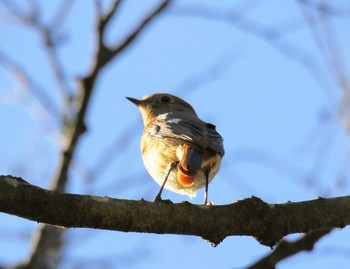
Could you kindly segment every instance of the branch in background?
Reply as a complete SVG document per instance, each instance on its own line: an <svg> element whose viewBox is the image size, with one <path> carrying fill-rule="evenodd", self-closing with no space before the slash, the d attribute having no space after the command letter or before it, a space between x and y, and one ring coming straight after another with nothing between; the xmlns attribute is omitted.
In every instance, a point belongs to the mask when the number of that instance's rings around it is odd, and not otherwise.
<svg viewBox="0 0 350 269"><path fill-rule="evenodd" d="M118 157L123 157L124 153L129 147L134 138L130 134L135 130L135 126L137 123L136 119L131 121L131 122L117 138L113 139L104 150L97 158L93 166L88 172L86 179L91 182L91 180L98 182L99 177L109 168L114 160ZM115 153L118 152L118 154Z"/></svg>
<svg viewBox="0 0 350 269"><path fill-rule="evenodd" d="M144 18L134 30L118 44L110 48L106 45L101 37L104 33L106 28L105 21L108 22L113 15L107 14L105 18L99 20L99 26L98 33L100 37L100 48L97 55L97 60L96 64L99 68L110 62L112 59L126 48L135 40L148 24L170 4L170 0L163 0L159 5L148 14ZM114 8L115 6L111 7Z"/></svg>
<svg viewBox="0 0 350 269"><path fill-rule="evenodd" d="M316 9L317 14L312 15L312 13L300 2L299 6L307 25L309 28L312 36L320 52L320 54L325 63L328 68L330 73L333 74L337 83L344 92L345 93L349 94L350 89L346 74L348 73L343 62L344 57L341 49L334 34L333 35L334 31L331 26L326 11L326 7L322 8ZM313 20L317 20L320 27L315 27L315 25L311 23ZM319 5L323 6L322 4Z"/></svg>
<svg viewBox="0 0 350 269"><path fill-rule="evenodd" d="M213 62L200 71L185 78L175 87L175 93L184 96L188 94L192 93L199 89L203 88L203 86L215 81L225 75L229 68L236 64L238 60L241 55L234 48L224 52Z"/></svg>
<svg viewBox="0 0 350 269"><path fill-rule="evenodd" d="M33 95L33 96L40 104L45 110L46 112L56 124L57 122L57 117L59 114L58 109L55 103L52 99L43 89L39 84L39 83L32 78L21 65L17 63L2 51L0 49L0 64L5 66L10 73L16 78L16 82L22 85L24 89ZM14 90L18 90L17 86Z"/></svg>
<svg viewBox="0 0 350 269"><path fill-rule="evenodd" d="M311 232L301 237L300 239L293 242L289 242L285 240L281 241L277 246L274 251L273 251L263 258L245 269L275 269L277 264L281 261L302 251L312 251L316 243L324 236L328 234L333 230L329 229L323 230Z"/></svg>
<svg viewBox="0 0 350 269"><path fill-rule="evenodd" d="M202 5L183 5L172 9L170 14L181 16L192 16L209 20L225 22L245 32L258 37L265 41L283 55L291 59L296 61L304 66L319 85L329 99L333 101L335 99L330 94L326 86L327 84L321 67L316 57L313 56L308 52L281 37L288 34L287 30L291 31L292 30L290 26L283 28L279 25L276 27L272 27L264 26L246 17L242 17L240 10L233 9L229 10L217 9L210 7L206 7Z"/></svg>
<svg viewBox="0 0 350 269"><path fill-rule="evenodd" d="M68 81L62 64L58 54L58 47L62 42L63 38L61 33L59 33L61 27L68 15L73 5L74 1L66 0L62 2L62 3L56 15L51 23L47 26L37 21L36 19L37 23L33 26L40 32L48 58L52 68L53 73L62 96L65 104L66 104L66 109L70 105L72 97L71 98L72 93L68 84ZM66 117L66 114L61 116Z"/></svg>
<svg viewBox="0 0 350 269"><path fill-rule="evenodd" d="M314 200L294 203L290 202L282 204L267 204L258 198L254 197L226 205L219 206L195 205L187 203L174 204L170 202L158 203L148 202L142 199L138 201L115 199L107 197L67 194L50 191L31 185L22 179L10 176L0 176L0 211L6 213L45 223L69 228L78 227L114 230L128 232L142 232L162 234L180 234L200 236L213 244L217 245L228 236L237 235L246 235L255 237L261 244L272 247L288 234L307 232L333 228L342 228L350 224L350 196L325 199L321 198Z"/></svg>
<svg viewBox="0 0 350 269"><path fill-rule="evenodd" d="M105 36L105 33L106 27L110 20L114 15L116 15L118 9L121 3L121 0L114 0L106 14L104 16L102 9L102 5L101 0L95 0L95 9L97 13L97 26L98 32L96 33L100 36L99 37ZM100 37L98 41L103 42L103 41Z"/></svg>
<svg viewBox="0 0 350 269"><path fill-rule="evenodd" d="M70 102L65 105L76 106L73 111L77 111L76 115L69 121L65 123L64 132L65 138L67 142L63 150L56 173L54 180L51 183L51 189L58 193L65 192L68 179L68 173L80 138L86 130L85 117L89 104L91 95L94 89L96 81L104 66L131 44L142 31L168 4L169 0L162 2L154 11L147 15L137 28L119 45L112 50L107 48L104 44L104 31L117 9L119 1L115 1L112 5L110 10L105 17L99 17L99 23L104 22L104 26L100 28L97 36L96 43L97 48L95 58L92 64L89 74L78 81L78 85L77 94L74 101L74 104ZM57 264L60 258L63 230L52 226L45 225L41 227L36 235L36 240L33 252L28 262L18 265L17 268L47 268L53 264ZM51 48L51 42L47 43L48 48ZM72 112L72 107L68 107L67 110ZM37 11L32 13L37 15ZM50 41L51 35L47 41ZM55 53L53 57L58 56ZM58 64L56 67L60 67Z"/></svg>
<svg viewBox="0 0 350 269"><path fill-rule="evenodd" d="M64 68L59 58L57 50L59 45L61 44L62 38L59 32L73 5L74 1L69 1L67 0L62 2L62 3L58 9L57 13L52 22L46 25L41 20L41 13L40 8L35 1L28 1L29 11L25 12L12 1L4 1L3 3L6 7L18 21L22 22L25 26L30 27L35 31L38 32L43 44L44 51L46 52L51 68L61 95L67 107L71 101L70 92L67 79L64 70Z"/></svg>
<svg viewBox="0 0 350 269"><path fill-rule="evenodd" d="M59 27L60 26L64 23L64 21L67 17L71 11L74 3L75 3L75 0L64 0L61 5L58 9L56 16L54 16L50 25Z"/></svg>
<svg viewBox="0 0 350 269"><path fill-rule="evenodd" d="M108 11L103 15L101 4L99 0L95 0L95 4L97 12L97 35L98 39L97 46L98 50L96 54L96 60L94 68L90 73L90 75L84 78L81 82L87 85L94 84L96 79L95 74L97 70L101 69L132 43L152 20L166 8L169 4L171 0L164 0L152 11L148 14L145 17L140 23L123 41L111 48L108 48L104 41L105 32L108 24L117 11L122 1L115 0ZM95 167L99 167L98 170L101 170L100 165L106 168L112 159L109 159L110 154L115 151L107 150L99 158ZM121 136L120 141L114 142L113 140L113 144L109 149L120 146L119 150L127 149L125 142L128 138L124 136L130 132L126 132ZM98 171L93 167L90 177L95 175ZM105 158L108 158L108 162L104 163ZM124 146L121 146L120 142L121 140ZM127 130L133 126L132 124Z"/></svg>
<svg viewBox="0 0 350 269"><path fill-rule="evenodd" d="M337 16L335 17L344 16L349 16L350 14L350 6L349 4L345 4L337 6L335 1L327 3L326 1L318 1L302 0L298 0L299 3L314 9L315 10L321 12L323 12L330 16Z"/></svg>
<svg viewBox="0 0 350 269"><path fill-rule="evenodd" d="M338 42L338 38L336 38L335 32L333 27L331 27L331 23L326 13L321 11L318 15L322 23L322 28L325 41L326 45L328 49L328 53L325 57L328 55L330 59L330 69L334 70L337 82L342 92L342 99L339 106L339 113L346 131L350 133L350 115L349 111L350 91L350 78L349 73L344 62L344 54L341 47Z"/></svg>

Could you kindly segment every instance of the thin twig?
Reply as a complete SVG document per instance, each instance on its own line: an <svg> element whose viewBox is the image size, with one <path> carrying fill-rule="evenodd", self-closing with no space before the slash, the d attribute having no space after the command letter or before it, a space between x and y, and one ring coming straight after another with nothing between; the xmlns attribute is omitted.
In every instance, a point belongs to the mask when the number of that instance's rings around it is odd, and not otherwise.
<svg viewBox="0 0 350 269"><path fill-rule="evenodd" d="M33 96L41 105L51 117L54 122L59 125L57 122L59 111L54 101L45 91L40 85L34 78L30 77L28 72L19 64L12 59L2 51L0 49L0 64L1 64L7 67L7 69L11 71L17 79L16 81L22 84Z"/></svg>
<svg viewBox="0 0 350 269"><path fill-rule="evenodd" d="M63 66L58 56L57 49L60 40L58 34L60 27L70 10L74 1L65 1L60 7L51 25L46 25L40 21L41 13L39 5L36 1L28 1L29 7L29 11L25 12L21 10L21 8L11 1L4 1L5 5L15 18L27 26L28 26L38 32L41 38L54 76L59 90L64 101L67 106L70 102L70 92Z"/></svg>
<svg viewBox="0 0 350 269"><path fill-rule="evenodd" d="M103 36L107 25L112 17L115 16L119 7L122 2L121 0L114 0L106 14L103 14L101 0L95 0L95 9L97 13L98 35L99 34Z"/></svg>
<svg viewBox="0 0 350 269"><path fill-rule="evenodd" d="M99 60L97 64L98 65L104 66L105 64L109 63L110 60L121 52L136 39L146 26L159 14L169 5L170 1L171 0L163 0L159 5L148 14L144 17L144 18L127 37L123 39L120 43L115 45L108 49L107 50L107 45L104 45L105 50L100 50L100 53L98 58Z"/></svg>
<svg viewBox="0 0 350 269"><path fill-rule="evenodd" d="M329 3L322 3L322 5L319 5L319 1L301 0L297 0L299 1L299 3L314 9L314 10L324 12L328 15L331 16L337 16L335 17L344 16L349 16L350 14L350 6L349 4L342 6L341 5L337 6L334 2L329 1Z"/></svg>
<svg viewBox="0 0 350 269"><path fill-rule="evenodd" d="M217 21L223 21L229 23L235 27L261 38L274 48L279 52L303 65L309 72L332 103L335 103L334 98L329 91L322 69L317 59L301 48L291 43L287 40L280 38L283 31L280 29L264 26L251 20L246 18L242 20L241 19L240 11L232 10L227 11L223 10L210 8L203 6L198 6L184 5L172 9L170 14L173 14L183 16L195 16L206 19Z"/></svg>
<svg viewBox="0 0 350 269"><path fill-rule="evenodd" d="M51 23L50 24L51 26L55 26L58 27L62 25L70 12L72 9L73 5L75 2L75 0L64 0L59 8Z"/></svg>
<svg viewBox="0 0 350 269"><path fill-rule="evenodd" d="M319 17L322 22L321 26L322 26L323 33L325 38L325 42L328 48L330 60L332 64L333 69L335 70L338 82L344 94L350 95L350 88L348 79L346 74L349 74L345 68L345 64L343 62L343 55L342 50L337 41L338 40L334 34L334 29L332 29L327 15L324 10L320 8Z"/></svg>

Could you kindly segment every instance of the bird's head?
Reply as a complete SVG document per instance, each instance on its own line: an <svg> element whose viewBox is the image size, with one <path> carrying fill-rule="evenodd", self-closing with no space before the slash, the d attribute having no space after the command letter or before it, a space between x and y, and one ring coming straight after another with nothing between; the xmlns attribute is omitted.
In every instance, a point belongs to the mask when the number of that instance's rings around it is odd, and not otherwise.
<svg viewBox="0 0 350 269"><path fill-rule="evenodd" d="M159 116L159 115L171 112L179 112L190 113L196 115L194 110L191 105L182 99L173 95L164 93L158 93L156 94L148 95L139 100L131 97L125 97L131 102L138 106L142 115L143 121L145 126L155 117Z"/></svg>

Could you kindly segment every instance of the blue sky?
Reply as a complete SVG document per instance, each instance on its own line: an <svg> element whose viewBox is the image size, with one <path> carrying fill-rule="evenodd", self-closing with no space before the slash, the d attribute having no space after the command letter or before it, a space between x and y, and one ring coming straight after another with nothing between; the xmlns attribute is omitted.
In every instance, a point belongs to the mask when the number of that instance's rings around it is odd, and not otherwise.
<svg viewBox="0 0 350 269"><path fill-rule="evenodd" d="M226 152L221 170L209 187L209 199L218 204L225 204L254 195L270 203L309 200L319 196L338 196L349 194L349 138L339 119L339 104L344 96L334 75L334 68L320 51L327 43L318 46L302 14L298 1L221 1L215 4L210 1L189 1L179 0L173 2L169 9L154 21L124 53L107 66L98 80L87 115L88 130L79 143L76 159L70 172L69 192L109 196L119 198L152 200L160 188L148 175L143 165L140 152L140 138L143 128L140 114L134 105L126 100L125 96L137 98L156 92L168 92L179 96L190 102L203 120L214 123L223 137ZM243 268L271 251L249 237L229 237L215 249L199 238L188 236L158 235L76 229L67 231L67 244L61 269L85 262L93 269L102 264L104 268L128 267L133 268L176 268L180 267L221 268ZM0 64L0 163L0 173L21 176L31 183L46 188L55 170L63 141L57 119L49 114L53 106L42 106L32 93L20 83L15 75ZM21 64L37 83L35 89L44 91L53 101L58 110L64 112L64 105L43 46L38 34L9 16L4 6L0 5L1 40L0 49L15 61ZM92 62L94 18L93 6L90 1L76 0L61 29L65 40L58 50L72 93L76 87L74 79L87 73ZM303 253L282 262L278 268L343 268L350 262L347 256L349 229L345 228L323 238L312 253ZM10 264L29 256L31 243L30 235L37 227L36 223L0 213L0 250L0 264ZM125 1L108 32L108 44L117 44L158 1ZM349 14L344 13L329 19L330 29L339 50L333 51L344 65L344 69L349 68ZM43 22L48 23L62 1L40 1ZM163 196L177 202L189 199L165 190ZM267 28L281 34L279 38L273 40L261 35ZM228 14L233 11L245 16L238 22L228 21ZM350 9L346 1L337 1L333 3L341 10ZM204 191L200 191L192 203L202 203ZM300 54L311 64L307 66L300 61ZM316 29L324 30L324 26L316 24ZM309 15L314 10L304 6ZM294 234L291 239L299 238Z"/></svg>

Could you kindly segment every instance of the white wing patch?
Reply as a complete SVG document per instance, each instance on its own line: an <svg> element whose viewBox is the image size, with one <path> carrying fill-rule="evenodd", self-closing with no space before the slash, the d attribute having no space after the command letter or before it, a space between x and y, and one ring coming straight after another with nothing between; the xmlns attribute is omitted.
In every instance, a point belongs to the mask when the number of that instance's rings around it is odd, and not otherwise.
<svg viewBox="0 0 350 269"><path fill-rule="evenodd" d="M178 118L174 118L167 121L169 123L173 123L177 124L182 121L184 121Z"/></svg>

